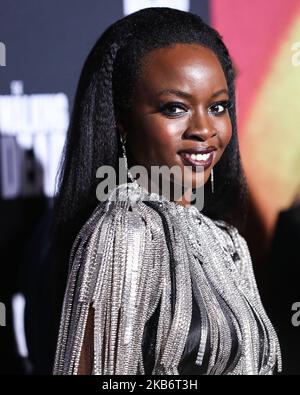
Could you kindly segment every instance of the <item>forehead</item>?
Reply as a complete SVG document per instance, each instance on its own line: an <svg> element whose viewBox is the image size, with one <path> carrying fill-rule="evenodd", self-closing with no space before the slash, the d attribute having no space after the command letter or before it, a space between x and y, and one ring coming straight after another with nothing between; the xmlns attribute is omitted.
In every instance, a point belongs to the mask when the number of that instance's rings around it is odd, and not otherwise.
<svg viewBox="0 0 300 395"><path fill-rule="evenodd" d="M188 91L190 93L197 92L210 94L221 88L227 88L226 78L220 63L217 57L212 50L197 44L177 44L171 47L155 49L150 52L143 58L140 77L137 86L137 90L142 90L144 94L154 94L160 90L166 88L177 88Z"/></svg>

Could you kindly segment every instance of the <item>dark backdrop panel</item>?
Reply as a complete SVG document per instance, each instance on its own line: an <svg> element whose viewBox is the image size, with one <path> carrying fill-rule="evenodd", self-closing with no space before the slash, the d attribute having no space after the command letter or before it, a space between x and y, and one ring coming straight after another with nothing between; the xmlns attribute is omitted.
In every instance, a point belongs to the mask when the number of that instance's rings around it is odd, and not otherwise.
<svg viewBox="0 0 300 395"><path fill-rule="evenodd" d="M0 41L5 43L7 50L6 67L1 68L0 94L10 94L10 80L24 80L24 89L27 94L49 92L63 92L67 94L72 104L75 86L77 82L82 65L90 49L106 27L123 16L123 9L122 0L70 0L66 1L52 0L41 1L37 0L29 0L25 2L14 0L1 0L0 11ZM190 10L202 16L205 21L209 21L209 2L205 0L190 0Z"/></svg>

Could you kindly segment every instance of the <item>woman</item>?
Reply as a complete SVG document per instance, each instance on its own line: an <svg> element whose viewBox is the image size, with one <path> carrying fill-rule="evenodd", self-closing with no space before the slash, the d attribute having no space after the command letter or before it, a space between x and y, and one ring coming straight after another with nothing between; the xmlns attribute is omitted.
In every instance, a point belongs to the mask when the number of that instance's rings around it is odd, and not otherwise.
<svg viewBox="0 0 300 395"><path fill-rule="evenodd" d="M235 112L234 71L228 52L217 32L208 26L196 15L168 8L147 8L125 17L108 28L96 43L83 68L77 92L72 121L67 141L60 191L56 204L57 216L57 241L64 236L60 256L68 257L73 243L54 369L54 374L271 374L276 367L280 370L280 350L276 334L262 306L254 278L247 245L236 228L244 213L242 202L245 188L238 147ZM182 195L165 197L160 188L154 193L146 184L140 185L130 171L133 165L141 165L149 173L154 166L177 167L183 171L188 168ZM106 199L97 202L96 192L99 181L96 177L97 168L110 165L119 176L118 161L122 155L127 163L128 181L110 189ZM193 199L194 191L204 189L204 207L201 212ZM181 182L177 175L169 181L172 186Z"/></svg>

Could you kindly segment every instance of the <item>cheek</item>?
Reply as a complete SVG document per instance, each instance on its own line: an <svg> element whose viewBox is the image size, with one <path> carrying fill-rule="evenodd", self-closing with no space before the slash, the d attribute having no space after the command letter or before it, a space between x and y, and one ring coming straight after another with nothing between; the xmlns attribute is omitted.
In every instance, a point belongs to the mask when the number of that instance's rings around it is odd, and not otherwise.
<svg viewBox="0 0 300 395"><path fill-rule="evenodd" d="M158 159L158 157L165 156L170 152L172 152L172 146L176 144L176 139L178 126L171 122L167 120L154 117L150 117L142 122L141 122L130 131L132 138L132 145L133 151L140 153L140 158L143 151L143 156L149 158L154 158Z"/></svg>
<svg viewBox="0 0 300 395"><path fill-rule="evenodd" d="M218 123L218 125L216 125L216 127L219 133L219 137L220 147L224 150L229 143L231 139L232 135L232 126L231 121L229 115L228 116Z"/></svg>

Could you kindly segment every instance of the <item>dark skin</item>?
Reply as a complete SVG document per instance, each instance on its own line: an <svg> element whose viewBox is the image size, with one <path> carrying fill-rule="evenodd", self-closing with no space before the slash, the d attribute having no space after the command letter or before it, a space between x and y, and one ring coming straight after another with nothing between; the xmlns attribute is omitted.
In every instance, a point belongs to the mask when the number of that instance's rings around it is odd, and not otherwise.
<svg viewBox="0 0 300 395"><path fill-rule="evenodd" d="M211 169L220 159L232 135L231 121L227 109L219 102L228 102L227 84L222 68L215 54L210 50L199 45L177 44L171 48L156 49L147 54L143 60L142 75L136 86L135 99L132 112L126 119L117 123L119 129L123 136L126 135L129 162L129 166L136 164L145 166L149 173L151 165L166 165L170 167L178 165L183 169L183 164L178 153L180 149L191 148L197 145L213 146L217 147L212 165L204 171L204 182L209 179ZM78 374L91 374L93 359L93 309L90 308L79 366ZM200 185L203 179L198 173L192 171L190 175L193 187ZM187 93L189 97L178 96L173 93L157 94L164 89L174 89ZM189 205L188 194L177 203L184 205ZM161 110L161 104L168 105L168 109Z"/></svg>
<svg viewBox="0 0 300 395"><path fill-rule="evenodd" d="M194 188L202 185L207 182L212 168L220 159L232 136L232 126L227 107L229 98L227 82L221 66L215 54L209 49L196 44L176 44L175 46L153 50L144 57L142 64L142 74L136 85L132 111L129 116L117 123L120 133L128 139L126 145L129 161L129 167L136 164L145 166L149 174L151 165L172 167L178 165L183 171L184 165L177 151L198 146L213 146L217 147L212 165L201 174L193 171L189 173L190 183ZM184 205L189 205L189 192L177 202ZM177 93L158 93L167 89L181 91Z"/></svg>

